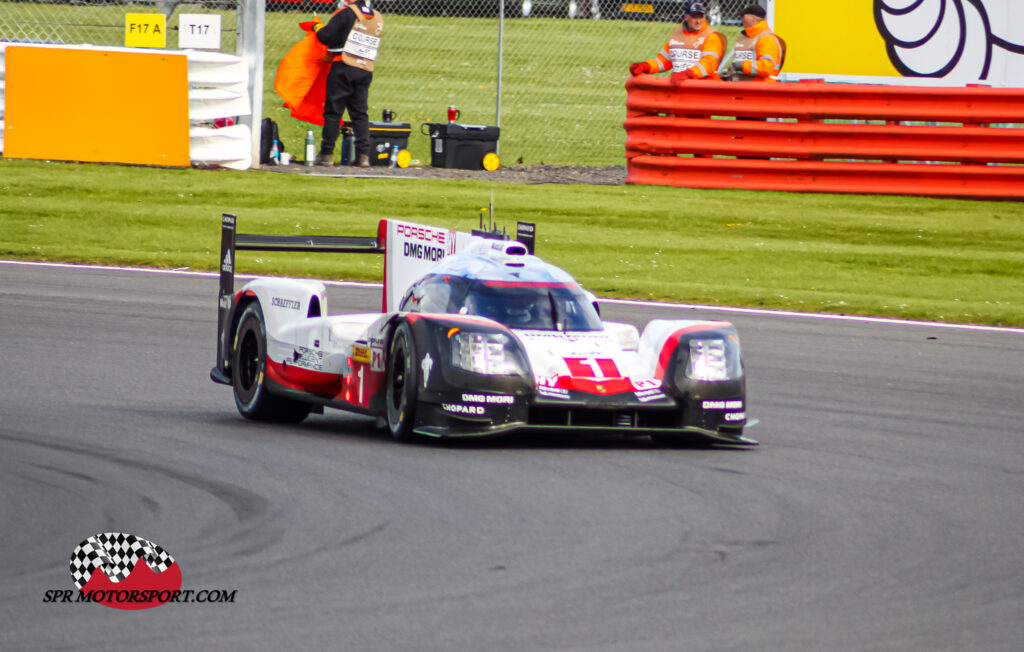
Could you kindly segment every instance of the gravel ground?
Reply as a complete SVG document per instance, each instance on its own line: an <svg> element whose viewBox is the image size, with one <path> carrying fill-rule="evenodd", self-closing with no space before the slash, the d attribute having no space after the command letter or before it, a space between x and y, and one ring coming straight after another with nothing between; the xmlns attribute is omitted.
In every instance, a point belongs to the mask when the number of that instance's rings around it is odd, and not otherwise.
<svg viewBox="0 0 1024 652"><path fill-rule="evenodd" d="M576 184L599 185L625 185L626 166L591 167L587 166L523 165L503 166L492 172L484 171L437 168L428 166L403 168L378 167L364 168L337 165L332 167L310 166L294 163L286 166L260 166L264 170L288 174L307 174L326 177L381 178L387 177L464 179L526 184Z"/></svg>

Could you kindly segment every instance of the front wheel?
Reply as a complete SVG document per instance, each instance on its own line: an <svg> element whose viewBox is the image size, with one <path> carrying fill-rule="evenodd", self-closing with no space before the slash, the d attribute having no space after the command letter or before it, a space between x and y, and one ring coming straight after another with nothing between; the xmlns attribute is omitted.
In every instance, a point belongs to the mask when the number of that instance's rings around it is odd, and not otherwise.
<svg viewBox="0 0 1024 652"><path fill-rule="evenodd" d="M242 313L236 333L232 364L232 378L236 407L243 417L254 420L300 422L308 415L311 405L271 394L266 388L267 343L265 322L259 302L254 301L247 306Z"/></svg>
<svg viewBox="0 0 1024 652"><path fill-rule="evenodd" d="M411 440L416 407L416 391L418 380L418 369L416 363L415 345L410 327L403 321L396 330L392 339L387 370L386 406L388 428L395 440L406 441Z"/></svg>

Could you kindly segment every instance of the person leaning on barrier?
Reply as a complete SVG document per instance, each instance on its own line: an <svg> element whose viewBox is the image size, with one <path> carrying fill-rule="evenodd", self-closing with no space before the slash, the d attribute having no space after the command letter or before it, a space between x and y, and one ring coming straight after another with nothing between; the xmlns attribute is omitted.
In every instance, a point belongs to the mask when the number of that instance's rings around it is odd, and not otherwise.
<svg viewBox="0 0 1024 652"><path fill-rule="evenodd" d="M674 82L686 79L720 79L717 71L725 50L726 38L720 33L712 29L706 20L704 4L700 2L690 2L686 7L682 23L671 35L661 50L651 59L630 65L631 75L659 73L668 70L673 70L671 77Z"/></svg>
<svg viewBox="0 0 1024 652"><path fill-rule="evenodd" d="M742 10L741 21L743 28L734 46L734 56L732 62L732 81L754 81L777 82L785 58L785 42L777 35L773 33L767 22L765 9L758 5L751 5Z"/></svg>
<svg viewBox="0 0 1024 652"><path fill-rule="evenodd" d="M339 135L342 116L347 108L353 129L357 166L368 168L370 145L368 110L368 91L373 78L374 62L377 56L383 24L382 16L366 4L364 0L344 0L345 6L334 14L326 25L316 20L309 23L318 40L327 47L332 60L326 81L326 96L324 110L324 123L320 151L316 158L316 165L332 166L335 143Z"/></svg>

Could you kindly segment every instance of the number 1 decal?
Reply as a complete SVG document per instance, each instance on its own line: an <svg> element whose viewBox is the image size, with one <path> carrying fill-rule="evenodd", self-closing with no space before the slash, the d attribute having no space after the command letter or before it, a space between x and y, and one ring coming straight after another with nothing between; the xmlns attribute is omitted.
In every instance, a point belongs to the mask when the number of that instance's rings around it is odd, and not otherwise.
<svg viewBox="0 0 1024 652"><path fill-rule="evenodd" d="M358 387L358 399L357 404L362 406L366 405L363 398L364 386L364 377L365 365L360 364L356 373L359 382Z"/></svg>
<svg viewBox="0 0 1024 652"><path fill-rule="evenodd" d="M368 407L370 398L375 390L375 378L381 374L374 374L366 362L353 361L350 374L346 376L345 400L361 407Z"/></svg>
<svg viewBox="0 0 1024 652"><path fill-rule="evenodd" d="M622 376L617 367L614 360L606 358L563 358L570 372L571 376L581 378L595 378L600 379L621 378Z"/></svg>

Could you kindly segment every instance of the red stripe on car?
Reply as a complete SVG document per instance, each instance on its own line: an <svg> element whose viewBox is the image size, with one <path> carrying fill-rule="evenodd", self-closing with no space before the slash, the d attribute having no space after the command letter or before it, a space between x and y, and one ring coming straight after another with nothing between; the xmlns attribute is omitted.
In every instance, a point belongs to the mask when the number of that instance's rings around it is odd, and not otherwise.
<svg viewBox="0 0 1024 652"><path fill-rule="evenodd" d="M276 362L268 357L267 362L267 376L282 386L301 391L326 395L335 396L342 392L343 375L311 370L288 364Z"/></svg>
<svg viewBox="0 0 1024 652"><path fill-rule="evenodd" d="M536 282L488 280L483 284L488 287L511 288L570 288L575 287L575 283L565 282Z"/></svg>

